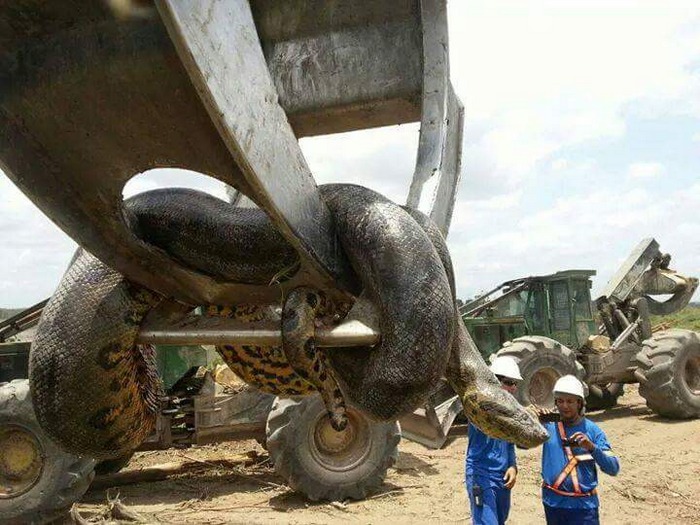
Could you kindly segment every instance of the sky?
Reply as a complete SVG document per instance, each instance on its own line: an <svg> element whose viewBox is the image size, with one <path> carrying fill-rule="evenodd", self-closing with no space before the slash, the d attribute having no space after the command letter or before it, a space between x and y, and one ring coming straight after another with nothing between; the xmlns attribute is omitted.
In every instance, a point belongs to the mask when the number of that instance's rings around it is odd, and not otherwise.
<svg viewBox="0 0 700 525"><path fill-rule="evenodd" d="M576 268L597 270L593 287L594 298L642 237L655 236L663 251L673 254L672 267L685 275L700 276L700 4L694 0L452 0L448 2L451 77L456 91L466 108L461 180L448 241L455 268L459 298L470 298L512 278ZM0 173L0 254L0 308L30 305L52 294L76 246L17 190L5 175ZM415 163L419 127L412 124L299 141L318 183L343 181L366 185L404 204ZM125 196L161 186L191 186L224 196L220 183L182 172L168 171L139 175L125 187Z"/></svg>

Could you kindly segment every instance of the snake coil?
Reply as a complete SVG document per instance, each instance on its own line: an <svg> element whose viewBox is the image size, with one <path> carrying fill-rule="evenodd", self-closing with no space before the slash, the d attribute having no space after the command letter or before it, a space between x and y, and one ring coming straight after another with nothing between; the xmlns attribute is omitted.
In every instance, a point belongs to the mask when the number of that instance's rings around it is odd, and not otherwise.
<svg viewBox="0 0 700 525"><path fill-rule="evenodd" d="M311 366L318 355L347 400L378 420L393 420L423 404L440 378L445 375L460 396L471 420L493 436L506 438L522 446L534 446L547 438L543 427L509 395L503 392L471 341L456 310L452 269L447 248L437 227L423 214L397 205L371 190L355 185L327 185L319 189L334 218L339 241L362 284L364 294L378 310L382 340L375 348L314 350L301 365L278 348L222 346L219 351L232 368L247 381L263 389L283 395L306 394L319 387L318 374L306 374L300 366ZM154 428L161 391L152 348L134 344L143 317L168 299L126 279L84 250L79 250L45 309L30 356L30 382L39 422L51 437L69 451L102 459L121 456L137 447ZM143 193L125 202L125 218L135 235L189 268L229 282L264 284L298 262L298 257L261 210L237 208L194 190L170 189ZM228 308L232 316L250 308L245 305L191 305L217 309Z"/></svg>

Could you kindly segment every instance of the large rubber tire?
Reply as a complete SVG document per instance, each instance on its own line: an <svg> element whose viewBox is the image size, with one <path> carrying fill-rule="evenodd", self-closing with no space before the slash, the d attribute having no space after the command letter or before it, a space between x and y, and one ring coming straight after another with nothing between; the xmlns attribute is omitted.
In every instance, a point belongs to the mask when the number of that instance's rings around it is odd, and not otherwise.
<svg viewBox="0 0 700 525"><path fill-rule="evenodd" d="M618 399L624 392L624 383L609 383L605 385L589 385L589 394L586 399L586 406L588 410L599 410L612 408L617 405Z"/></svg>
<svg viewBox="0 0 700 525"><path fill-rule="evenodd" d="M347 499L362 499L379 487L385 478L388 468L394 464L398 456L398 444L400 440L400 429L397 422L377 423L370 420L358 410L348 407L349 424L345 431L339 433L331 428L325 407L319 396L315 395L300 399L276 398L267 421L267 446L276 471L292 489L303 493L311 500L341 501Z"/></svg>
<svg viewBox="0 0 700 525"><path fill-rule="evenodd" d="M532 404L544 407L554 407L554 401L552 390L557 379L565 375L573 375L583 382L585 371L583 367L576 359L574 352L560 343L550 338L539 336L524 336L505 343L502 349L498 351L497 356L508 356L515 359L518 363L523 380L519 386L515 397L525 406Z"/></svg>
<svg viewBox="0 0 700 525"><path fill-rule="evenodd" d="M94 469L96 475L104 475L117 473L127 466L135 453L132 452L120 457L114 459L104 460L97 463Z"/></svg>
<svg viewBox="0 0 700 525"><path fill-rule="evenodd" d="M674 329L661 332L643 342L642 348L634 360L638 367L636 373L640 381L639 392L645 399L648 407L659 415L671 418L683 419L700 417L700 334L689 330Z"/></svg>
<svg viewBox="0 0 700 525"><path fill-rule="evenodd" d="M40 427L34 414L27 379L15 380L0 387L0 522L5 523L39 524L49 522L68 510L74 502L78 501L87 490L94 476L94 460L77 457L62 451L49 439Z"/></svg>

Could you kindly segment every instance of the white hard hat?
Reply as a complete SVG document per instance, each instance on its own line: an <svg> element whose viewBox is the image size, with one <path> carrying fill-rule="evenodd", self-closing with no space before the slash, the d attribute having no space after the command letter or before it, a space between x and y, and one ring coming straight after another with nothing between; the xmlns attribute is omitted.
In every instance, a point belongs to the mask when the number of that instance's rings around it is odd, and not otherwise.
<svg viewBox="0 0 700 525"><path fill-rule="evenodd" d="M553 388L554 394L561 393L573 395L585 400L585 397L583 385L574 375L566 375L559 378L556 382Z"/></svg>
<svg viewBox="0 0 700 525"><path fill-rule="evenodd" d="M495 375L515 380L522 381L522 379L517 362L513 358L506 356L495 357L489 368Z"/></svg>

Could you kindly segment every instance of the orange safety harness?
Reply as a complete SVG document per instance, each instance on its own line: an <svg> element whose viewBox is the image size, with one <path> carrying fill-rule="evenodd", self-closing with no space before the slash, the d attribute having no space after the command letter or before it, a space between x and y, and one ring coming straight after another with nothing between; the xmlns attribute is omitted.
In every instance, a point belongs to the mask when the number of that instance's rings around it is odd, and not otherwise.
<svg viewBox="0 0 700 525"><path fill-rule="evenodd" d="M578 458L574 454L569 446L564 446L564 441L566 440L566 436L563 424L560 420L557 425L560 437L568 462L552 486L543 481L543 486L560 495L572 497L585 497L597 494L595 488L589 492L582 492L579 485L576 467L579 462ZM559 488L568 476L571 476L574 489L573 492L564 491Z"/></svg>

